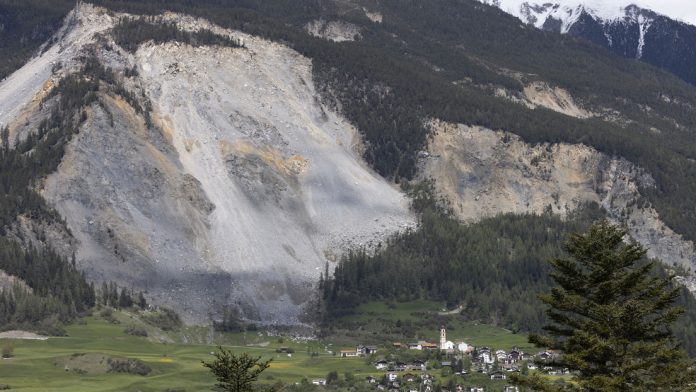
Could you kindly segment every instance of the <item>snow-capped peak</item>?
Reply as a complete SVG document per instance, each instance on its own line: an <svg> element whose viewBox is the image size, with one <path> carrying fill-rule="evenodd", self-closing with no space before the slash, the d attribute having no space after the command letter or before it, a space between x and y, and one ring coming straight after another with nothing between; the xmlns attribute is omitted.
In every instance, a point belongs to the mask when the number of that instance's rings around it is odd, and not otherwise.
<svg viewBox="0 0 696 392"><path fill-rule="evenodd" d="M549 17L561 22L561 32L566 32L581 16L583 11L596 19L606 22L618 21L627 18L636 20L638 10L646 9L673 19L696 25L696 6L690 5L691 0L550 0L478 0L484 3L498 7L504 11L517 17L525 22L541 28Z"/></svg>

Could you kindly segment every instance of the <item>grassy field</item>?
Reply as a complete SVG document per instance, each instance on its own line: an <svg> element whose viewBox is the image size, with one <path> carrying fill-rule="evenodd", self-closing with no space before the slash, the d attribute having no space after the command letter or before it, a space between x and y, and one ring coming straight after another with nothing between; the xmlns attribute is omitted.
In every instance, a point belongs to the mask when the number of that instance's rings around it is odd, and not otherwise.
<svg viewBox="0 0 696 392"><path fill-rule="evenodd" d="M159 391L173 390L188 391L210 391L215 380L201 364L202 360L211 360L215 344L206 344L210 331L205 328L190 328L174 333L165 333L140 321L136 314L113 312L119 323L115 324L97 316L87 317L79 323L67 327L68 336L51 338L45 341L15 340L0 341L0 345L11 344L15 350L13 358L0 361L0 383L21 391ZM214 340L235 351L273 359L272 367L263 374L261 381L268 384L277 382L294 383L303 379L324 378L330 370L342 374L349 371L358 379L371 375L382 376L363 358L339 358L330 353L343 347L361 343L360 338L339 338L332 336L325 341L296 341L260 332L247 332L232 334L214 334ZM495 327L464 322L452 317L448 324L452 329L450 333L451 339L463 339L471 344L507 348L514 346L527 346L525 337ZM419 301L388 306L380 303L368 304L355 316L368 325L376 315L388 318L417 321L417 314L425 309L439 311L438 304ZM139 359L152 368L152 372L146 376L107 372L105 362L108 358L119 359ZM130 336L123 331L128 326L136 326L148 330L148 337ZM292 356L276 353L276 348L289 347L295 351ZM421 331L434 339L438 337L438 330ZM311 356L309 352L316 352L319 356ZM386 346L392 341L383 341Z"/></svg>
<svg viewBox="0 0 696 392"><path fill-rule="evenodd" d="M122 324L112 324L95 317L86 318L83 324L68 327L68 337L51 338L45 341L13 340L1 341L2 346L9 341L14 348L14 357L0 361L0 384L10 385L14 390L29 391L162 391L179 388L188 391L209 391L215 381L201 364L201 360L211 360L215 345L189 344L165 342L171 338L163 334L153 334L147 338L131 336L123 332L126 325L137 324L137 321L127 320L127 315L115 313L122 320ZM240 342L246 339L249 343L245 346L225 345L235 351L274 359L271 367L262 377L263 382L272 383L278 380L288 383L297 382L305 378L325 377L330 370L350 371L361 376L376 373L363 359L341 359L328 354L320 342L278 342L278 338L256 333L227 335L225 339ZM89 369L87 375L64 367L81 357L97 361L101 358L125 358L141 360L154 370L149 376L143 376L117 373L105 373L95 364L80 364L80 369ZM274 349L281 347L293 347L296 352L290 357L286 354L277 354ZM311 357L306 349L323 349L318 357Z"/></svg>
<svg viewBox="0 0 696 392"><path fill-rule="evenodd" d="M442 324L446 326L448 340L457 341L462 340L471 345L479 347L486 346L498 349L510 350L514 347L525 350L534 350L533 346L528 343L526 335L513 333L508 330L472 321L467 321L459 314L442 315L438 313L445 311L444 304L431 301L418 300L416 301L387 303L375 301L357 306L354 314L342 318L335 325L346 325L350 331L337 332L339 342L342 334L353 340L368 339L374 336L379 341L399 339L406 343L420 339L427 339L437 342L439 338L439 329ZM405 324L410 324L413 335L402 339L390 332L396 330L396 334L401 333L395 326L397 322Z"/></svg>

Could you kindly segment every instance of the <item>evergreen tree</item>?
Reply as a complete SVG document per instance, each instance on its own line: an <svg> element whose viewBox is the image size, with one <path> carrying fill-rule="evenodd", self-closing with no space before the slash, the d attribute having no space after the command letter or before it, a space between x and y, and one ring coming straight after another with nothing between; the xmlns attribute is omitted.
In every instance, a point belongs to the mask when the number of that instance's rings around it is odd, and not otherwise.
<svg viewBox="0 0 696 392"><path fill-rule="evenodd" d="M138 306L142 309L146 309L147 307L147 302L145 297L143 293L141 292L140 291L138 298Z"/></svg>
<svg viewBox="0 0 696 392"><path fill-rule="evenodd" d="M125 288L121 290L121 292L119 296L118 305L119 308L128 308L132 306L133 302L131 297L127 290Z"/></svg>
<svg viewBox="0 0 696 392"><path fill-rule="evenodd" d="M570 369L575 375L572 384L559 384L540 376L516 376L515 381L521 385L544 391L566 390L607 392L620 391L662 391L685 390L694 377L685 354L675 342L670 327L684 311L674 305L680 290L673 287L671 278L658 277L652 272L653 262L644 260L646 250L636 243L625 243L626 231L603 221L590 227L586 233L573 235L565 246L570 259L555 259L550 262L553 269L551 276L557 285L550 293L541 296L541 300L550 307L546 312L553 323L545 327L548 335L530 335L530 342L540 347L547 347L560 352L560 356L551 361L551 365Z"/></svg>
<svg viewBox="0 0 696 392"><path fill-rule="evenodd" d="M220 346L215 354L216 358L213 362L208 363L202 360L203 366L208 367L215 376L218 382L216 386L220 391L235 392L251 392L254 390L253 385L257 381L260 374L269 367L272 360L262 361L260 357L256 358L252 357L245 352L238 356Z"/></svg>

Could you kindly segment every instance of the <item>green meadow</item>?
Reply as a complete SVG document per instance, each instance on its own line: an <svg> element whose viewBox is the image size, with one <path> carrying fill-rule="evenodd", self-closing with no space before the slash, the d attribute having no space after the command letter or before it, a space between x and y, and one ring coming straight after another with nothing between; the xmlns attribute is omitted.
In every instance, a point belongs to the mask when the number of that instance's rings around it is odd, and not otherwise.
<svg viewBox="0 0 696 392"><path fill-rule="evenodd" d="M282 383L289 384L300 382L304 379L323 378L333 370L342 375L348 372L361 379L369 375L381 376L365 358L340 358L331 353L343 347L361 343L361 337L329 336L326 341L312 340L293 340L287 337L275 336L259 331L229 334L214 333L206 328L186 328L177 332L164 332L141 321L137 313L113 312L117 324L96 316L87 317L67 327L67 337L52 337L47 340L0 340L0 347L10 343L14 350L12 358L0 360L0 383L19 391L75 391L210 391L215 381L200 361L213 359L211 352L220 344L235 351L273 359L271 368L264 372L260 381L266 384ZM453 316L451 339L462 339L472 344L506 348L514 346L527 346L525 337L491 326L459 321ZM370 319L376 316L399 319L412 317L425 309L440 311L434 303L420 301L387 306L379 303L366 304L354 316L369 325ZM108 359L118 360L139 359L153 370L144 376L125 373L109 373L107 363ZM123 332L129 325L148 330L148 337L131 336ZM291 355L275 352L282 347L294 350ZM437 339L439 331L433 330L427 333L428 338ZM392 341L383 341L384 346L390 346Z"/></svg>

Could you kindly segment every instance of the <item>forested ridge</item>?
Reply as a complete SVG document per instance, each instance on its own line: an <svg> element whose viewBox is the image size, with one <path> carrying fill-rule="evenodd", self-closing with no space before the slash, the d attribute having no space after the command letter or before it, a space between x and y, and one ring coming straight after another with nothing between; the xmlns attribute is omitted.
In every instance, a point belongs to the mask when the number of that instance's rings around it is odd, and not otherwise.
<svg viewBox="0 0 696 392"><path fill-rule="evenodd" d="M190 44L195 46L204 45L213 45L233 47L243 47L243 44L237 40L216 34L209 30L204 29L194 32L181 31L174 23L160 20L156 18L126 18L120 19L113 31L115 41L118 45L131 52L135 52L141 43L151 41L158 43L173 41Z"/></svg>
<svg viewBox="0 0 696 392"><path fill-rule="evenodd" d="M358 252L350 253L341 260L333 274L326 272L327 278L322 277L319 286L325 302L325 322L330 328L336 319L343 323L356 306L369 300L390 301L407 301L421 299L445 301L451 309L462 305L461 314L468 319L497 325L523 332L538 331L549 322L538 296L553 287L548 261L564 255L564 244L571 234L581 232L603 217L603 210L589 204L565 221L550 213L517 215L507 214L485 219L477 223L463 224L451 216L444 204L435 197L429 183L409 187L414 207L420 216L420 228L394 237L374 253ZM687 311L675 326L675 333L691 355L696 356L696 299L684 288L678 302ZM665 270L659 269L656 274L666 274Z"/></svg>
<svg viewBox="0 0 696 392"><path fill-rule="evenodd" d="M31 56L35 54L40 45L46 42L60 27L67 12L75 6L75 0L30 0L26 1L8 0L0 0L0 51L0 80L4 79L15 70L23 65Z"/></svg>
<svg viewBox="0 0 696 392"><path fill-rule="evenodd" d="M430 132L425 120L431 118L510 131L530 142L568 142L589 144L608 154L622 156L645 168L656 179L657 189L641 189L670 227L692 239L696 239L696 115L696 90L676 77L635 61L621 59L588 42L523 26L501 11L470 0L388 0L379 2L312 0L199 0L92 0L113 10L153 15L166 9L204 17L218 24L285 43L313 60L315 83L326 100L335 102L361 133L365 142L365 158L377 172L398 182L413 178L417 171L417 153L426 147ZM347 310L357 302L370 298L437 298L453 303L466 301L470 316L525 330L537 329L544 317L533 295L548 284L543 260L560 252L563 237L587 224L599 213L590 207L569 222L550 215L503 216L486 220L477 225L463 226L438 209L422 206L422 228L394 239L375 255L353 253L338 267L336 280L322 285L336 311ZM592 110L616 109L623 114L620 122L608 122L600 118L581 120L544 109L533 110L492 95L497 87L519 92L525 83L540 79L567 89ZM308 35L302 28L306 22L319 18L341 18L362 27L362 41L338 44ZM129 51L148 39L198 42L167 26L128 26L124 20L114 32ZM48 132L34 140L38 152L45 148L50 159L37 161L39 175L55 169L52 163L60 161L66 134ZM696 318L690 310L677 328L692 354L696 353ZM92 80L74 80L74 90L86 92L79 100L92 100L96 80L110 76L107 72ZM35 194L20 186L31 205L30 212L49 214ZM383 23L372 23L357 4L383 13ZM15 204L6 203L2 219L14 220ZM396 270L403 284L395 285L384 273ZM8 174L22 169L9 159ZM692 297L684 297L687 309L694 308ZM45 4L36 0L27 0L28 6ZM8 69L18 63L6 62Z"/></svg>
<svg viewBox="0 0 696 392"><path fill-rule="evenodd" d="M417 153L426 147L429 132L425 120L433 117L453 122L505 130L519 135L529 142L567 142L588 144L610 155L620 155L644 168L656 179L657 187L641 190L671 228L690 239L696 239L696 145L693 141L696 124L696 89L674 76L642 63L618 57L589 42L524 26L511 16L472 0L438 0L426 2L411 0L390 0L378 3L355 1L307 0L293 2L249 0L204 0L191 4L185 1L93 0L96 4L131 13L157 14L165 9L201 16L225 27L237 29L287 44L313 60L316 84L327 100L335 99L345 114L359 129L365 142L365 159L381 174L396 181L413 178L417 170ZM532 110L493 95L497 87L519 92L525 83L539 79L566 88L588 107L601 112L620 112L619 121L606 121L600 118L581 120L544 109ZM362 28L360 41L336 43L310 36L302 30L305 22L320 18L346 20ZM383 13L383 23L372 23L365 15L362 7Z"/></svg>
<svg viewBox="0 0 696 392"><path fill-rule="evenodd" d="M76 267L74 260L68 260L53 250L46 240L43 226L64 225L57 211L50 207L37 191L38 182L55 171L62 160L67 144L87 118L86 107L98 102L98 91L102 90L121 95L128 101L133 101L133 97L118 83L112 71L104 67L93 57L83 58L84 66L77 72L66 76L41 103L51 108L36 130L10 148L8 128L1 130L2 144L0 151L0 270L20 279L29 289L18 283L10 289L0 290L0 329L18 328L35 329L47 334L60 334L62 330L60 325L91 309L97 302L97 290ZM112 283L101 289L102 302L105 306L128 307L134 304L131 293L124 289L120 290ZM34 224L32 234L40 243L39 248L21 229L17 230L14 224L20 216L29 217ZM141 293L137 302L145 307L145 301ZM137 105L136 110L142 114L143 108Z"/></svg>

